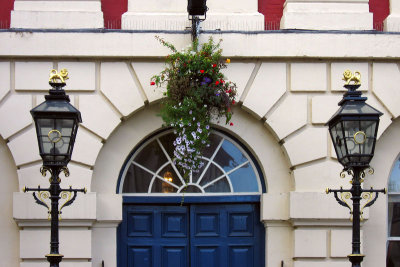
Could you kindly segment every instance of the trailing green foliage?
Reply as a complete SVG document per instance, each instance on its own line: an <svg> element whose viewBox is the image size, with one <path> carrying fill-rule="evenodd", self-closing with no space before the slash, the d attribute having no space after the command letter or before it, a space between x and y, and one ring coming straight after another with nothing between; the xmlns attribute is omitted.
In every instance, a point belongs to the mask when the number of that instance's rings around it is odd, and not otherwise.
<svg viewBox="0 0 400 267"><path fill-rule="evenodd" d="M211 37L208 42L201 45L201 49L197 51L198 43L194 42L191 47L180 52L171 44L158 37L156 37L162 44L170 49L172 53L166 57L166 68L158 75L152 77L151 84L159 87L166 86L160 114L166 126L173 127L176 138L174 142L174 163L186 174L197 171L205 164L201 159L202 151L209 143L210 128L211 120L216 118L225 117L226 124L234 125L231 121L232 115L231 106L235 104L236 84L226 80L221 71L230 60L222 60L222 50L219 42L215 44Z"/></svg>

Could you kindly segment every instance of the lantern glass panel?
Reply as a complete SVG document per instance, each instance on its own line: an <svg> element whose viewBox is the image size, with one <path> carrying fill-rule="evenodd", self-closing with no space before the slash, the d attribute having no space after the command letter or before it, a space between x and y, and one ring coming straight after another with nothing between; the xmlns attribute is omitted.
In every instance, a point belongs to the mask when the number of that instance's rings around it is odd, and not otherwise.
<svg viewBox="0 0 400 267"><path fill-rule="evenodd" d="M343 136L342 126L340 122L337 123L337 124L332 127L330 131L331 133L332 141L336 150L338 158L341 159L345 153L344 139Z"/></svg>
<svg viewBox="0 0 400 267"><path fill-rule="evenodd" d="M76 131L76 126L75 119L46 119L39 118L37 121L37 125L39 137L39 148L44 161L59 162L68 162L72 151L70 151L71 145L71 138L72 134Z"/></svg>

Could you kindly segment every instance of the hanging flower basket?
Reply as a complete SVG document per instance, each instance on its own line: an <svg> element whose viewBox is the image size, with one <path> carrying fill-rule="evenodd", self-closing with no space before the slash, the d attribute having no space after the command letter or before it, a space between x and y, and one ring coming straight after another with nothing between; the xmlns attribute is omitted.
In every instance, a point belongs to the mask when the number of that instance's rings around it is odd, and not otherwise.
<svg viewBox="0 0 400 267"><path fill-rule="evenodd" d="M162 44L170 49L172 53L166 57L166 68L158 75L153 76L150 83L158 87L165 86L166 90L162 102L160 114L164 122L165 126L172 127L176 136L174 143L174 163L186 174L198 171L204 164L201 158L203 149L210 145L209 137L211 120L225 117L225 124L234 125L231 121L232 113L231 107L235 104L236 84L226 80L221 72L231 60L222 60L220 41L216 44L211 37L199 50L197 41L193 42L191 47L180 52L171 44L158 37L156 37Z"/></svg>

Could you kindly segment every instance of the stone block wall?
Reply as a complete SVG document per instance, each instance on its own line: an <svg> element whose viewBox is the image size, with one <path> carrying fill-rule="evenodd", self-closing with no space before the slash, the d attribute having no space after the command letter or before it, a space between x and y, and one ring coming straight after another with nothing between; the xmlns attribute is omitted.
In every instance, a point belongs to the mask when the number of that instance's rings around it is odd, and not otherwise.
<svg viewBox="0 0 400 267"><path fill-rule="evenodd" d="M341 74L346 69L361 71L363 84L361 89L371 105L383 112L379 130L380 137L400 114L398 85L400 80L397 46L400 42L397 36L377 36L373 35L347 36L336 35L332 50L307 47L301 36L293 34L270 36L235 35L238 46L230 44L233 36L223 35L225 54L232 62L226 71L227 78L238 83L238 102L233 120L239 122L228 130L249 144L261 163L268 188L262 199L262 218L267 230L266 258L268 266L275 266L283 260L287 266L302 267L317 266L347 266L348 240L351 227L348 211L337 204L333 198L324 194L325 187L337 188L346 183L339 178L340 166L335 160L335 156L325 123L336 110L343 93ZM7 35L9 42L0 53L0 135L8 147L10 160L14 162L19 186L13 197L13 216L19 227L21 266L28 267L43 265L48 241L47 211L35 204L31 195L22 193L23 186L47 186L47 178L40 177L39 169L41 162L37 149L36 138L29 110L43 101L48 89L48 74L51 69L68 68L70 75L66 89L74 105L82 112L83 122L79 131L70 167L71 177L62 177L62 186L88 187L88 195L79 195L73 206L65 208L61 225L62 250L65 266L89 266L106 258L106 266L115 266L116 228L121 219L122 196L115 194L120 164L113 167L111 174L95 172L113 161L112 157L126 158L136 142L123 153L112 144L121 129L135 136L145 136L161 126L160 121L151 119L162 95L161 91L150 85L150 78L164 67L162 57L167 54L155 41L144 51L140 50L141 40L150 40L149 35L128 33L109 36L72 33L61 35L66 41L70 37L69 47L61 57L55 48L42 52L40 45L6 55L9 46L28 45L43 33L30 33L29 37L1 33L0 37ZM91 56L86 56L88 47L80 46L79 40L97 37L98 43L90 48ZM331 35L307 36L327 45L333 40ZM189 36L169 36L181 46L186 46ZM373 45L386 41L394 48L380 51ZM121 47L118 51L103 49L108 44L115 43L117 38ZM151 126L132 129L129 123L136 120ZM359 49L351 41L359 38L369 41ZM60 33L47 33L44 38L55 41L60 37ZM341 48L347 45L353 53L343 55ZM271 147L263 141L264 135L270 136ZM287 44L296 39L300 48ZM371 52L371 57L364 57L365 50ZM250 125L256 128L255 132L249 132ZM373 267L366 259L364 266ZM369 246L385 246L381 242ZM376 256L384 260L385 254ZM274 50L265 51L270 45ZM104 150L110 151L105 158ZM268 164L276 159L277 164ZM378 202L386 201L383 196ZM140 47L130 46L131 42Z"/></svg>

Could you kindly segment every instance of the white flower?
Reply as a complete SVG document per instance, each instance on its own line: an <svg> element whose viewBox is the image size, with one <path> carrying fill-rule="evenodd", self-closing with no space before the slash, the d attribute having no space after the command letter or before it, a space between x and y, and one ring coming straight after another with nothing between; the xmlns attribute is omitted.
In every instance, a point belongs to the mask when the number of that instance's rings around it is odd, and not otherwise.
<svg viewBox="0 0 400 267"><path fill-rule="evenodd" d="M193 121L195 121L195 117L193 117Z"/></svg>
<svg viewBox="0 0 400 267"><path fill-rule="evenodd" d="M202 129L200 128L199 128L196 130L200 133L202 133Z"/></svg>
<svg viewBox="0 0 400 267"><path fill-rule="evenodd" d="M206 125L206 126L207 131L210 127L209 125Z"/></svg>

